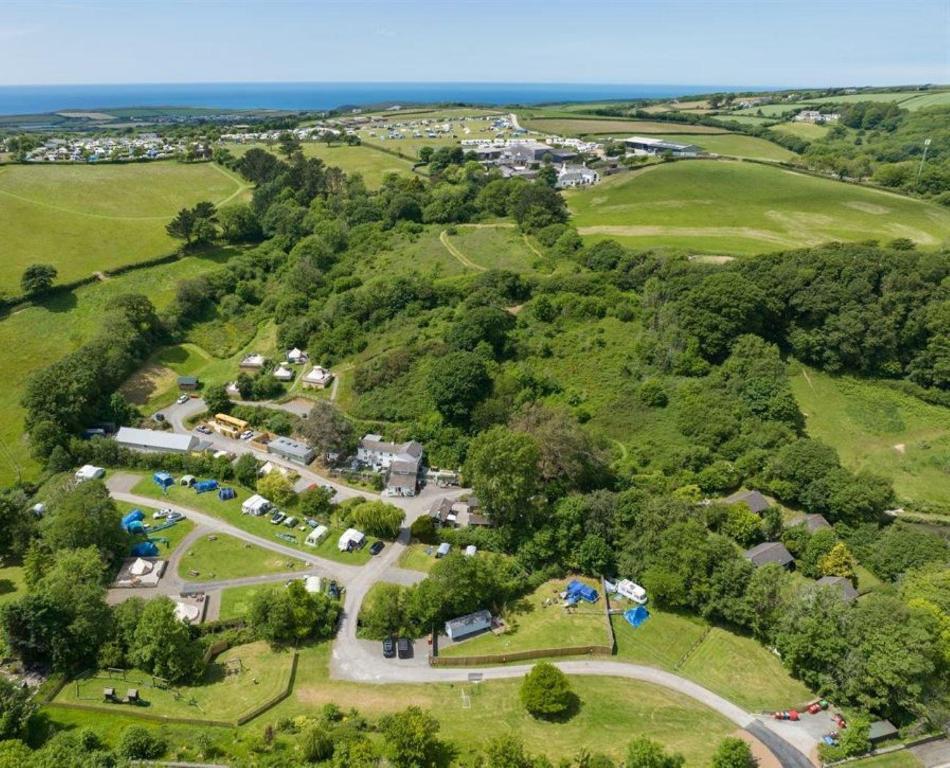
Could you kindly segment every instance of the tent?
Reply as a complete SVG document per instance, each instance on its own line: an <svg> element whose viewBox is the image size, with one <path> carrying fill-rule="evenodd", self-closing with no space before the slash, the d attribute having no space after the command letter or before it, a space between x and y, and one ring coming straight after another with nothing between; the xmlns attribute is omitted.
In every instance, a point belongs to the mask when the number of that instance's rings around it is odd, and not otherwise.
<svg viewBox="0 0 950 768"><path fill-rule="evenodd" d="M144 520L145 516L141 509L134 509L123 517L121 523L122 528L128 532L132 528L134 523L139 523Z"/></svg>
<svg viewBox="0 0 950 768"><path fill-rule="evenodd" d="M195 483L193 487L198 494L215 490L218 488L218 484L216 480L208 479L210 480L202 480Z"/></svg>
<svg viewBox="0 0 950 768"><path fill-rule="evenodd" d="M174 478L167 472L155 472L153 475L153 479L155 483L164 489L174 485Z"/></svg>
<svg viewBox="0 0 950 768"><path fill-rule="evenodd" d="M129 569L130 574L134 576L143 576L149 573L153 570L153 564L138 557L134 562Z"/></svg>
<svg viewBox="0 0 950 768"><path fill-rule="evenodd" d="M576 580L572 580L567 586L566 590L567 594L567 600L575 602L582 600L593 603L598 600L598 592L592 587Z"/></svg>
<svg viewBox="0 0 950 768"><path fill-rule="evenodd" d="M638 605L637 607L629 609L624 612L623 616L628 623L635 628L640 627L649 617L649 611L642 605Z"/></svg>
<svg viewBox="0 0 950 768"><path fill-rule="evenodd" d="M231 488L220 488L218 492L218 498L223 501L224 501L236 498L236 492Z"/></svg>
<svg viewBox="0 0 950 768"><path fill-rule="evenodd" d="M132 548L131 553L133 557L154 557L158 555L159 551L157 545L151 541L144 541L135 544Z"/></svg>

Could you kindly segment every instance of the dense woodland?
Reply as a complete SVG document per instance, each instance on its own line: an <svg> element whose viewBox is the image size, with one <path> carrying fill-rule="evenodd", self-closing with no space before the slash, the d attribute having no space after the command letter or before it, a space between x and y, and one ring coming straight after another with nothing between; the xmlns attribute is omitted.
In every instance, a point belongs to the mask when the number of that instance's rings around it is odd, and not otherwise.
<svg viewBox="0 0 950 768"><path fill-rule="evenodd" d="M145 297L129 296L111 309L97 338L32 377L24 402L32 447L54 472L89 460L109 466L182 466L180 457L133 457L105 439L80 440L78 431L96 422L131 423L141 417L115 391L157 346L182 339L194 322L237 316L276 320L280 347L300 346L325 364L355 359L355 406L348 414L323 404L305 426L282 415L284 431L303 433L323 450L345 448L369 421L388 421L387 437L422 441L431 465L460 467L495 525L491 530L442 531L440 538L494 553L478 560L449 555L416 588L393 588L363 619L367 634L423 633L435 622L488 606L498 611L536 584L563 573L635 576L660 606L692 612L755 637L778 650L787 669L822 695L905 726L937 727L950 716L950 551L945 537L883 516L897 501L888 480L844 468L833 449L809 437L789 386L788 361L795 358L821 369L881 378L935 403L950 399L950 253L917 251L909 241L828 245L717 265L695 263L676 253L631 251L610 240L585 245L569 223L564 199L545 181L504 180L450 151L437 156L432 179L390 177L379 190L291 150L284 159L254 148L234 166L256 186L251 205L218 212L201 206L180 216L174 232L191 248L219 238L242 247L241 253L207 275L180 283L173 306L159 315ZM89 483L55 501L41 523L28 512L28 489L9 489L0 496L0 547L25 556L30 593L2 610L7 646L25 661L46 660L65 673L93 664L129 662L182 681L199 674L202 636L171 624L163 601L107 607L103 587L127 542L119 532L117 512L100 484ZM504 217L533 238L558 268L547 275L492 271L452 279L411 271L374 274L373 257L435 224L446 226ZM613 394L664 430L622 454L608 435L611 409L589 399L582 383L551 374L569 339L594 361L608 320L624 342ZM259 632L274 644L300 637L287 616L304 616L303 636L324 637L332 633L336 604L289 593L269 614L262 603L255 614ZM740 487L758 488L793 510L823 514L834 528L810 534L774 507L761 514L715 501ZM810 579L829 574L855 580L857 562L884 580L887 587L851 605ZM798 576L771 565L755 570L741 551L765 540L782 540L795 557ZM896 134L911 119L897 112L873 130ZM274 393L253 379L245 383L250 399L265 399ZM543 765L524 755L503 763L489 755L488 765ZM435 540L430 521L413 527L417 540ZM232 477L231 465L208 463L202 471ZM207 392L224 409L230 404L214 386ZM365 356L382 335L391 343Z"/></svg>

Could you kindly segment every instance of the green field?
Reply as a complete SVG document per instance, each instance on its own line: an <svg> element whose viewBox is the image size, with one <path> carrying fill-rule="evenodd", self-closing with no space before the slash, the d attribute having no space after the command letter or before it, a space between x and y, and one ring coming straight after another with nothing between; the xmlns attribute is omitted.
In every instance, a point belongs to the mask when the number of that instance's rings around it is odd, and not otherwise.
<svg viewBox="0 0 950 768"><path fill-rule="evenodd" d="M241 513L241 504L251 495L250 491L234 484L229 484L237 493L236 499L222 501L213 493L197 494L191 489L176 485L169 488L166 494L146 475L133 488L134 493L161 501L166 499L187 508L191 508L222 519L243 530L269 540L278 541L282 544L313 555L353 565L362 565L370 559L368 548L376 540L368 536L366 546L356 552L342 553L337 550L337 543L341 530L331 527L327 538L317 547L308 547L303 543L310 528L289 530L285 527L272 525L267 516L255 517ZM296 538L295 543L276 538L276 533L289 534Z"/></svg>
<svg viewBox="0 0 950 768"><path fill-rule="evenodd" d="M341 144L328 145L320 142L305 142L301 145L304 156L320 158L328 165L338 167L348 174L358 173L362 175L367 186L371 188L379 187L387 174L394 173L407 175L412 173L412 163L402 158L365 146L352 146ZM260 144L228 144L227 147L234 155L239 157L255 146L266 150L274 154L278 154L277 147Z"/></svg>
<svg viewBox="0 0 950 768"><path fill-rule="evenodd" d="M263 641L238 646L222 653L208 666L202 685L161 689L151 685L151 675L133 670L128 672L124 678L104 672L83 676L65 686L55 699L54 703L85 704L100 707L114 707L117 714L139 711L150 716L181 717L215 720L233 720L276 695L286 686L290 675L292 656L291 651L272 651ZM101 690L105 687L115 687L117 696L124 696L128 688L137 686L144 703L140 709L118 704L110 705L103 702ZM226 674L231 665L243 671L234 674ZM94 712L93 717L98 719L103 716Z"/></svg>
<svg viewBox="0 0 950 768"><path fill-rule="evenodd" d="M868 101L887 102L897 102L901 108L913 110L929 106L944 106L950 104L950 90L928 92L904 91L886 91L875 93L859 93L825 97L809 100L808 104L841 103L845 104Z"/></svg>
<svg viewBox="0 0 950 768"><path fill-rule="evenodd" d="M849 763L850 768L919 768L923 765L919 759L912 753L905 750L891 753L862 759Z"/></svg>
<svg viewBox="0 0 950 768"><path fill-rule="evenodd" d="M791 135L810 141L814 141L824 138L831 128L827 125L803 122L796 122L792 121L771 126L772 130Z"/></svg>
<svg viewBox="0 0 950 768"><path fill-rule="evenodd" d="M866 469L892 479L899 500L940 505L950 512L950 474L946 471L950 460L950 409L928 404L891 388L883 383L848 377L834 377L796 364L792 369L792 388L800 407L806 416L808 433L836 448L844 464L852 470Z"/></svg>
<svg viewBox="0 0 950 768"><path fill-rule="evenodd" d="M0 262L0 290L17 295L22 269L33 263L50 263L59 270L58 282L68 282L98 272L172 253L180 244L165 233L165 225L179 209L205 199L220 205L240 197L248 186L231 172L210 163L186 165L172 161L125 165L50 165L8 166L0 168L0 242L4 243L5 256Z"/></svg>
<svg viewBox="0 0 950 768"><path fill-rule="evenodd" d="M499 226L458 226L455 233L444 238L455 251L454 256L468 266L479 270L496 269L508 270L523 273L541 272L548 273L543 255L533 250L524 236L513 227Z"/></svg>
<svg viewBox="0 0 950 768"><path fill-rule="evenodd" d="M209 534L193 542L183 554L178 565L179 576L186 581L206 581L299 571L306 570L306 563L224 534Z"/></svg>
<svg viewBox="0 0 950 768"><path fill-rule="evenodd" d="M698 145L708 152L723 155L762 160L779 161L790 161L798 157L795 153L779 145L765 139L739 134L728 134L708 135L699 137L688 134L665 134L657 137L669 141Z"/></svg>
<svg viewBox="0 0 950 768"><path fill-rule="evenodd" d="M517 602L503 617L509 630L502 634L485 633L474 638L456 643L449 642L439 649L440 655L447 657L508 653L545 648L610 644L602 600L596 604L580 603L571 614L560 604L544 604L565 588L566 580L557 580L547 582ZM600 590L598 581L582 578L580 580Z"/></svg>
<svg viewBox="0 0 950 768"><path fill-rule="evenodd" d="M686 161L652 166L635 173L618 175L590 189L565 194L581 234L613 237L633 247L668 246L707 252L750 254L819 244L831 240L852 240L909 238L926 247L938 246L950 236L950 211L937 206L888 193L757 164L722 161Z"/></svg>
<svg viewBox="0 0 950 768"><path fill-rule="evenodd" d="M519 121L523 127L530 130L563 135L617 135L670 133L709 134L722 133L724 129L700 125L671 123L666 121L632 120L613 118L548 118L534 117Z"/></svg>
<svg viewBox="0 0 950 768"><path fill-rule="evenodd" d="M16 351L7 355L0 369L0 483L9 483L20 477L26 481L36 477L39 467L31 457L23 432L23 410L20 405L27 377L31 371L45 366L74 350L96 333L101 324L103 313L108 309L114 298L125 293L141 293L148 296L159 309L165 307L172 299L178 281L201 274L227 258L231 251L215 251L207 254L190 256L174 262L131 272L105 281L92 284L15 311L0 320L0 347Z"/></svg>
<svg viewBox="0 0 950 768"><path fill-rule="evenodd" d="M237 587L227 588L221 591L218 620L227 620L246 616L250 610L254 597L259 593L273 588L275 584L256 584Z"/></svg>
<svg viewBox="0 0 950 768"><path fill-rule="evenodd" d="M435 547L422 544L410 544L403 552L400 556L398 562L399 567L422 572L428 573L437 561L433 554L427 554L427 550L434 552Z"/></svg>
<svg viewBox="0 0 950 768"><path fill-rule="evenodd" d="M0 606L1 606L19 597L21 591L25 586L24 568L18 564L13 564L7 565L5 564L0 567Z"/></svg>
<svg viewBox="0 0 950 768"><path fill-rule="evenodd" d="M616 640L618 660L658 667L672 672L690 650L701 640L709 629L708 624L699 617L670 612L651 606L649 619L639 627L634 629L620 614L611 616Z"/></svg>
<svg viewBox="0 0 950 768"><path fill-rule="evenodd" d="M813 694L802 684L789 676L778 657L754 639L740 636L714 627L678 670L683 675L752 712L763 710L785 709L801 705L813 698Z"/></svg>

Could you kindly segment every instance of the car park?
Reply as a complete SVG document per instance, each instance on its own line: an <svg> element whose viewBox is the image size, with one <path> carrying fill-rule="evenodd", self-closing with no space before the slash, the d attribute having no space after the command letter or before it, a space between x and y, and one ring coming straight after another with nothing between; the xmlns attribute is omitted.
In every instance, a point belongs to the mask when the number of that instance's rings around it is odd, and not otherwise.
<svg viewBox="0 0 950 768"><path fill-rule="evenodd" d="M372 544L369 550L370 554L374 556L378 554L383 550L384 546L384 542L378 540Z"/></svg>
<svg viewBox="0 0 950 768"><path fill-rule="evenodd" d="M387 637L382 643L383 656L386 658L392 658L396 656L395 640L391 637Z"/></svg>

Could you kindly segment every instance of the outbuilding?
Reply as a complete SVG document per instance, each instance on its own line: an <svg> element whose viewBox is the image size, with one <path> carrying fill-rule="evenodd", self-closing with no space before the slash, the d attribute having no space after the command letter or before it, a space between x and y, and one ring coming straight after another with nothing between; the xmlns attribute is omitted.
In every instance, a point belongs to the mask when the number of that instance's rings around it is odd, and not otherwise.
<svg viewBox="0 0 950 768"><path fill-rule="evenodd" d="M750 561L756 568L771 563L776 563L785 568L789 568L794 564L794 559L791 554L783 544L779 542L764 542L751 548L744 553L744 557Z"/></svg>
<svg viewBox="0 0 950 768"><path fill-rule="evenodd" d="M870 723L868 734L868 740L873 744L883 741L890 738L894 738L898 736L898 729L888 720L880 720Z"/></svg>
<svg viewBox="0 0 950 768"><path fill-rule="evenodd" d="M492 623L492 614L487 610L482 610L447 621L444 626L446 634L451 641L459 641L490 630Z"/></svg>
<svg viewBox="0 0 950 768"><path fill-rule="evenodd" d="M315 450L305 443L291 439L287 437L280 436L270 441L267 445L267 452L282 457L294 463L304 466L309 465L314 459L316 454Z"/></svg>
<svg viewBox="0 0 950 768"><path fill-rule="evenodd" d="M133 450L150 453L186 453L198 450L199 442L196 436L163 431L143 429L128 427L121 427L114 438L120 446Z"/></svg>
<svg viewBox="0 0 950 768"><path fill-rule="evenodd" d="M179 376L177 380L178 386L180 391L194 391L198 389L199 383L198 377L194 376Z"/></svg>
<svg viewBox="0 0 950 768"><path fill-rule="evenodd" d="M824 576L817 580L817 585L831 588L838 592L844 602L849 603L854 601L859 595L849 579L838 576Z"/></svg>

